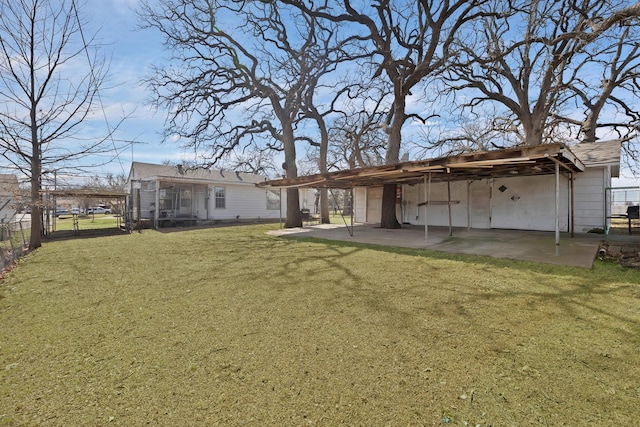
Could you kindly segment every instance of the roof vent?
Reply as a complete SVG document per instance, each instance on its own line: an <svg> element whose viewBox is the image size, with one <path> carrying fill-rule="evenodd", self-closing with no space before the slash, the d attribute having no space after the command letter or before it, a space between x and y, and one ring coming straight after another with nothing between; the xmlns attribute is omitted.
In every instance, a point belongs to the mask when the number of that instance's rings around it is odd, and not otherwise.
<svg viewBox="0 0 640 427"><path fill-rule="evenodd" d="M178 164L177 166L177 170L179 174L183 175L184 173L184 169L182 164Z"/></svg>

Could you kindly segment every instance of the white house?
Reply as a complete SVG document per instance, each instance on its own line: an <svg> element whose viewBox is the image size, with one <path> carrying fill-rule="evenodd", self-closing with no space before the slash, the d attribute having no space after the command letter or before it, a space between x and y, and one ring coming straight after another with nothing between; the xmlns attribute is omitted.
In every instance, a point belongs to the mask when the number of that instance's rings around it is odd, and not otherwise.
<svg viewBox="0 0 640 427"><path fill-rule="evenodd" d="M221 170L185 169L181 166L161 165L137 162L133 162L127 181L126 188L129 193L129 211L134 222L149 221L156 227L178 224L192 224L204 222L261 220L276 220L287 213L280 210L287 206L280 203L280 190L258 188L255 184L265 180L264 176L248 173Z"/></svg>

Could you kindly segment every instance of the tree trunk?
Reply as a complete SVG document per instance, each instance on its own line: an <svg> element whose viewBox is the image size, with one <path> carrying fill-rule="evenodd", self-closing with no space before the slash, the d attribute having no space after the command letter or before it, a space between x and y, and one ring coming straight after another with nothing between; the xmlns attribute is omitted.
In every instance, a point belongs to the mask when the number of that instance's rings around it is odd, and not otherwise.
<svg viewBox="0 0 640 427"><path fill-rule="evenodd" d="M287 194L287 212L285 224L285 228L293 228L302 226L302 217L300 209L299 196L299 192L297 188L288 188L286 192Z"/></svg>
<svg viewBox="0 0 640 427"><path fill-rule="evenodd" d="M381 228L392 229L401 228L401 225L397 219L396 212L396 198L397 184L386 184L383 186L382 205Z"/></svg>
<svg viewBox="0 0 640 427"><path fill-rule="evenodd" d="M322 116L316 113L316 121L318 124L320 132L319 168L320 173L327 173L327 159L329 140L328 131L327 131L325 122ZM330 224L329 211L328 190L325 188L320 189L320 224Z"/></svg>
<svg viewBox="0 0 640 427"><path fill-rule="evenodd" d="M329 202L328 198L329 196L327 187L320 189L320 204L321 224L330 224L329 211Z"/></svg>
<svg viewBox="0 0 640 427"><path fill-rule="evenodd" d="M29 245L29 249L33 250L42 246L42 224L41 195L40 195L42 176L41 148L38 136L38 127L36 119L37 108L38 106L32 96L31 102L30 117L32 155L31 160L31 175L30 179L31 189L31 196L30 200L31 210L31 232ZM35 71L32 67L31 72L31 94L35 93Z"/></svg>
<svg viewBox="0 0 640 427"><path fill-rule="evenodd" d="M31 250L39 248L42 243L42 212L40 200L40 177L39 166L33 166L33 170L31 180L31 195L30 199L31 215L31 232L29 244L29 249Z"/></svg>
<svg viewBox="0 0 640 427"><path fill-rule="evenodd" d="M283 133L282 137L285 159L284 164L287 178L297 178L296 154L293 130L291 123L281 118L281 122L283 126ZM287 211L286 215L285 228L293 228L302 226L302 217L300 209L299 196L299 192L297 188L289 188L287 191ZM284 113L279 116L284 118Z"/></svg>
<svg viewBox="0 0 640 427"><path fill-rule="evenodd" d="M521 121L524 135L524 142L523 140L525 146L537 146L543 144L543 139L544 119L539 112L535 112L523 117L521 117Z"/></svg>
<svg viewBox="0 0 640 427"><path fill-rule="evenodd" d="M396 92L394 104L394 114L389 136L385 160L386 164L398 164L401 141L401 129L404 122L405 110L405 100L404 95ZM397 219L396 212L396 184L384 184L383 191L381 213L381 228L394 229L401 228L401 225Z"/></svg>

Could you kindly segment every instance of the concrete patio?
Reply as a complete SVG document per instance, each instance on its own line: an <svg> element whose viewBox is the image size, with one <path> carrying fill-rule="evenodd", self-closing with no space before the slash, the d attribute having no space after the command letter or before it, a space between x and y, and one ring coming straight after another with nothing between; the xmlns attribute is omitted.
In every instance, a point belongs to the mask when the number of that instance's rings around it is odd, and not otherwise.
<svg viewBox="0 0 640 427"><path fill-rule="evenodd" d="M380 245L434 250L438 251L490 256L494 257L587 268L591 268L598 252L600 244L604 241L605 236L598 234L577 234L572 239L568 233L561 233L559 249L556 254L555 232L512 230L454 228L450 237L448 227L429 227L426 242L424 227L404 225L402 229L383 229L374 224L355 224L352 237L344 224L308 225L302 228L280 229L269 233L275 235L297 237L311 237L330 240L347 241ZM627 236L619 236L623 239Z"/></svg>

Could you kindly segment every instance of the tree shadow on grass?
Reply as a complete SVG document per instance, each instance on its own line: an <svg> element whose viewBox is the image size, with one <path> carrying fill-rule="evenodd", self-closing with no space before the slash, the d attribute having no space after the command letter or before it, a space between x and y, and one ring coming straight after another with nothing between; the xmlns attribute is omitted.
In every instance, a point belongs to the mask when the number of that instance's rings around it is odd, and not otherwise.
<svg viewBox="0 0 640 427"><path fill-rule="evenodd" d="M523 273L532 283L531 289L524 288L520 285L513 288L507 286L480 291L472 286L466 287L462 286L449 290L470 304L479 301L506 304L514 300L526 300L533 308L547 304L554 304L571 317L590 323L596 323L601 327L609 328L614 332L626 335L640 334L640 323L632 315L605 305L600 302L616 299L636 301L640 294L640 272L623 267L613 262L597 260L594 269L589 269L499 258L487 256L451 253L429 250L330 240L310 237L283 237L283 239L301 242L325 244L329 249L348 248L360 250L370 250L392 254L411 256L424 259L454 261L473 265L490 277L500 277L512 270ZM339 268L344 272L345 264L334 261L329 264L334 268ZM612 321L608 324L603 324L600 320L604 316ZM429 263L430 268L437 270L444 268ZM347 272L347 277L353 276L353 272ZM509 278L503 278L507 284Z"/></svg>

